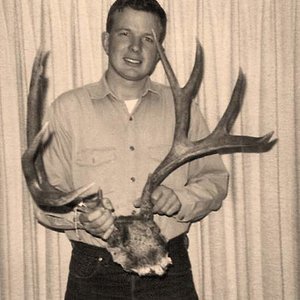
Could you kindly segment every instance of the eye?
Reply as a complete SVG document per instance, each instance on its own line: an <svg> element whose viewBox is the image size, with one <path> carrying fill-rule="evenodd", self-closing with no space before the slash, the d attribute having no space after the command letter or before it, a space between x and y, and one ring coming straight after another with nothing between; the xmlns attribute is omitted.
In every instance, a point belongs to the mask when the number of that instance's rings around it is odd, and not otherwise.
<svg viewBox="0 0 300 300"><path fill-rule="evenodd" d="M154 43L154 41L153 37L149 36L147 36L144 38L146 42L150 43Z"/></svg>
<svg viewBox="0 0 300 300"><path fill-rule="evenodd" d="M128 36L129 35L128 31L122 31L118 33L120 34L118 35L123 36Z"/></svg>

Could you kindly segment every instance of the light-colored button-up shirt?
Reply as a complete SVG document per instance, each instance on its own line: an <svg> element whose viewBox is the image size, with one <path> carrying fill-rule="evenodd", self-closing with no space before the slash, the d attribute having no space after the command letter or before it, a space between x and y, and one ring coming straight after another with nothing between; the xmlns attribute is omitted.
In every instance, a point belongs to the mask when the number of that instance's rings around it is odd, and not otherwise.
<svg viewBox="0 0 300 300"><path fill-rule="evenodd" d="M88 193L96 192L100 187L103 192L103 196L110 199L117 215L129 215L135 210L133 203L140 196L148 176L163 159L171 147L175 125L173 100L170 88L161 84L155 83L148 79L143 95L138 101L133 112L129 114L123 99L117 99L110 89L104 75L100 82L89 84L63 94L54 101L47 113L47 118L54 133L51 143L45 152L44 159L46 170L51 184L64 191L69 191L95 181L94 189ZM188 231L191 222L199 220L208 212L203 212L203 199L211 202L210 210L217 209L227 193L228 175L221 160L218 155L210 155L182 166L169 175L162 184L174 190L182 205L180 211L173 217L155 215L155 220L160 228L162 233L168 240ZM202 138L208 134L208 129L199 109L198 103L194 100L191 110L191 119L189 137L193 140ZM40 222L48 226L52 227L65 221L72 225L74 217L74 212L53 217L44 214L40 209L36 208L36 215ZM80 229L77 234L73 228L65 231L69 239L82 241L89 244L105 247L105 243L101 238L97 238Z"/></svg>

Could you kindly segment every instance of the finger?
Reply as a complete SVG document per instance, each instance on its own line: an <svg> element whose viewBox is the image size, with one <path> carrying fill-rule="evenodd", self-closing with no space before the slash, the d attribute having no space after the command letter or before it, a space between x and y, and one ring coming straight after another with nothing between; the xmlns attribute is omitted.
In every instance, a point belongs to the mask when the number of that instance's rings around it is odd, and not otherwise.
<svg viewBox="0 0 300 300"><path fill-rule="evenodd" d="M162 196L163 195L163 191L160 185L159 187L155 189L151 196L151 200L153 204L156 204Z"/></svg>
<svg viewBox="0 0 300 300"><path fill-rule="evenodd" d="M164 198L160 198L155 204L153 208L153 212L156 213L161 213L163 209L163 206L164 208L167 204L168 199L165 196Z"/></svg>
<svg viewBox="0 0 300 300"><path fill-rule="evenodd" d="M101 207L101 200L98 196L98 193L93 193L83 198L83 205L89 209L90 210L92 210L96 208L97 207Z"/></svg>
<svg viewBox="0 0 300 300"><path fill-rule="evenodd" d="M141 207L141 198L136 199L133 203L134 207L139 208Z"/></svg>
<svg viewBox="0 0 300 300"><path fill-rule="evenodd" d="M115 228L115 226L113 225L109 227L107 231L106 229L106 231L103 235L102 238L105 240L107 240L110 236L114 230Z"/></svg>
<svg viewBox="0 0 300 300"><path fill-rule="evenodd" d="M168 216L172 216L177 213L178 213L179 209L180 211L181 205L179 202L177 202L173 204L170 208L166 210L166 215Z"/></svg>
<svg viewBox="0 0 300 300"><path fill-rule="evenodd" d="M165 201L164 205L162 205L162 206L158 211L158 213L165 214L167 214L168 210L171 209L174 204L172 199L167 199L169 200Z"/></svg>
<svg viewBox="0 0 300 300"><path fill-rule="evenodd" d="M108 213L107 215L106 213L103 215L98 219L92 222L87 225L87 228L92 229L102 228L101 229L102 233L103 232L107 230L110 226L114 224L114 219L111 214Z"/></svg>
<svg viewBox="0 0 300 300"><path fill-rule="evenodd" d="M153 212L155 213L159 211L165 203L166 199L166 198L162 190L158 189L156 189L151 196L151 201L153 204Z"/></svg>
<svg viewBox="0 0 300 300"><path fill-rule="evenodd" d="M98 215L100 216L95 218L90 222L92 226L92 224L95 224L95 226L100 225L102 226L108 219L113 219L111 212L107 210L106 210L100 215Z"/></svg>
<svg viewBox="0 0 300 300"><path fill-rule="evenodd" d="M106 232L110 230L111 227L114 227L114 225L112 221L111 223L109 219L106 223L101 226L91 227L90 228L90 224L85 228L87 231L94 235L96 235L102 237L105 235L109 235L109 231L107 234Z"/></svg>
<svg viewBox="0 0 300 300"><path fill-rule="evenodd" d="M181 205L181 204L177 197L173 192L171 193L166 190L166 191L163 195L154 206L153 211L154 212L160 214L164 214L169 216L172 215L180 209Z"/></svg>
<svg viewBox="0 0 300 300"><path fill-rule="evenodd" d="M104 208L105 208L111 211L114 211L114 209L111 201L109 201L111 200L107 198L103 198L102 201Z"/></svg>
<svg viewBox="0 0 300 300"><path fill-rule="evenodd" d="M90 210L86 212L80 214L79 219L81 223L88 223L92 222L97 219L101 217L105 212L106 211L105 209L101 207L102 208L97 208L93 210Z"/></svg>

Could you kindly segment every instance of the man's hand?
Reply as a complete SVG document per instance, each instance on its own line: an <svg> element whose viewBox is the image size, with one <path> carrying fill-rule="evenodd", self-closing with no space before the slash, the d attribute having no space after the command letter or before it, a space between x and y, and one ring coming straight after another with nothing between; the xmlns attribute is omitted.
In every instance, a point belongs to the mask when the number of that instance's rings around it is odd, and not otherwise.
<svg viewBox="0 0 300 300"><path fill-rule="evenodd" d="M165 186L161 185L161 186L157 187L151 196L152 202L154 205L153 209L153 213L157 213L160 215L164 215L171 216L175 214L179 211L181 207L181 203L173 190Z"/></svg>
<svg viewBox="0 0 300 300"><path fill-rule="evenodd" d="M105 240L109 238L114 229L114 222L115 218L113 215L111 210L101 207L97 207L93 209L91 209L87 212L81 213L79 217L79 222L83 225L84 229L93 235L96 236L100 237Z"/></svg>
<svg viewBox="0 0 300 300"><path fill-rule="evenodd" d="M163 215L172 216L177 213L180 209L181 207L181 203L173 190L165 186L161 185L161 186L157 187L155 191L152 193L151 198L152 202L154 206L153 209L153 213L158 213L156 214ZM134 202L134 206L136 207L140 207L141 203L141 199L139 199Z"/></svg>

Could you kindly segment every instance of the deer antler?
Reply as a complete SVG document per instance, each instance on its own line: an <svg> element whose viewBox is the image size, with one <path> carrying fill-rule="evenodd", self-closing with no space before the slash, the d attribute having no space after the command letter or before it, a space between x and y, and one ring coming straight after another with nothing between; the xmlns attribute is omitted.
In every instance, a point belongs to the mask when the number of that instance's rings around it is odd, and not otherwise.
<svg viewBox="0 0 300 300"><path fill-rule="evenodd" d="M42 151L40 151L43 147L51 138L47 122L40 132L43 107L44 107L47 82L44 74L49 52L44 52L39 50L35 58L33 66L29 93L27 107L27 142L28 148L24 153L22 157L22 168L28 187L33 198L37 205L41 207L46 211L65 212L72 209L72 207L65 206L68 204L75 205L83 200L79 197L89 189L93 185L87 185L69 193L65 193L57 189L49 184L41 157Z"/></svg>
<svg viewBox="0 0 300 300"><path fill-rule="evenodd" d="M276 140L270 141L273 131L261 137L241 136L228 134L232 127L240 110L242 103L245 86L245 77L241 69L229 104L223 116L212 133L203 139L196 141L190 141L188 138L188 132L190 120L190 109L193 98L196 96L202 79L203 69L203 59L202 50L199 42L197 39L197 45L195 62L193 70L187 83L183 88L180 88L178 81L164 52L153 30L154 39L173 94L175 107L175 118L176 122L173 143L169 152L165 158L161 163L148 178L142 194L142 200L141 213L147 218L152 218L151 212L153 205L150 199L152 193L163 181L166 177L176 169L184 164L197 158L219 152L224 153L244 151L253 152L261 152L268 151L276 142Z"/></svg>

